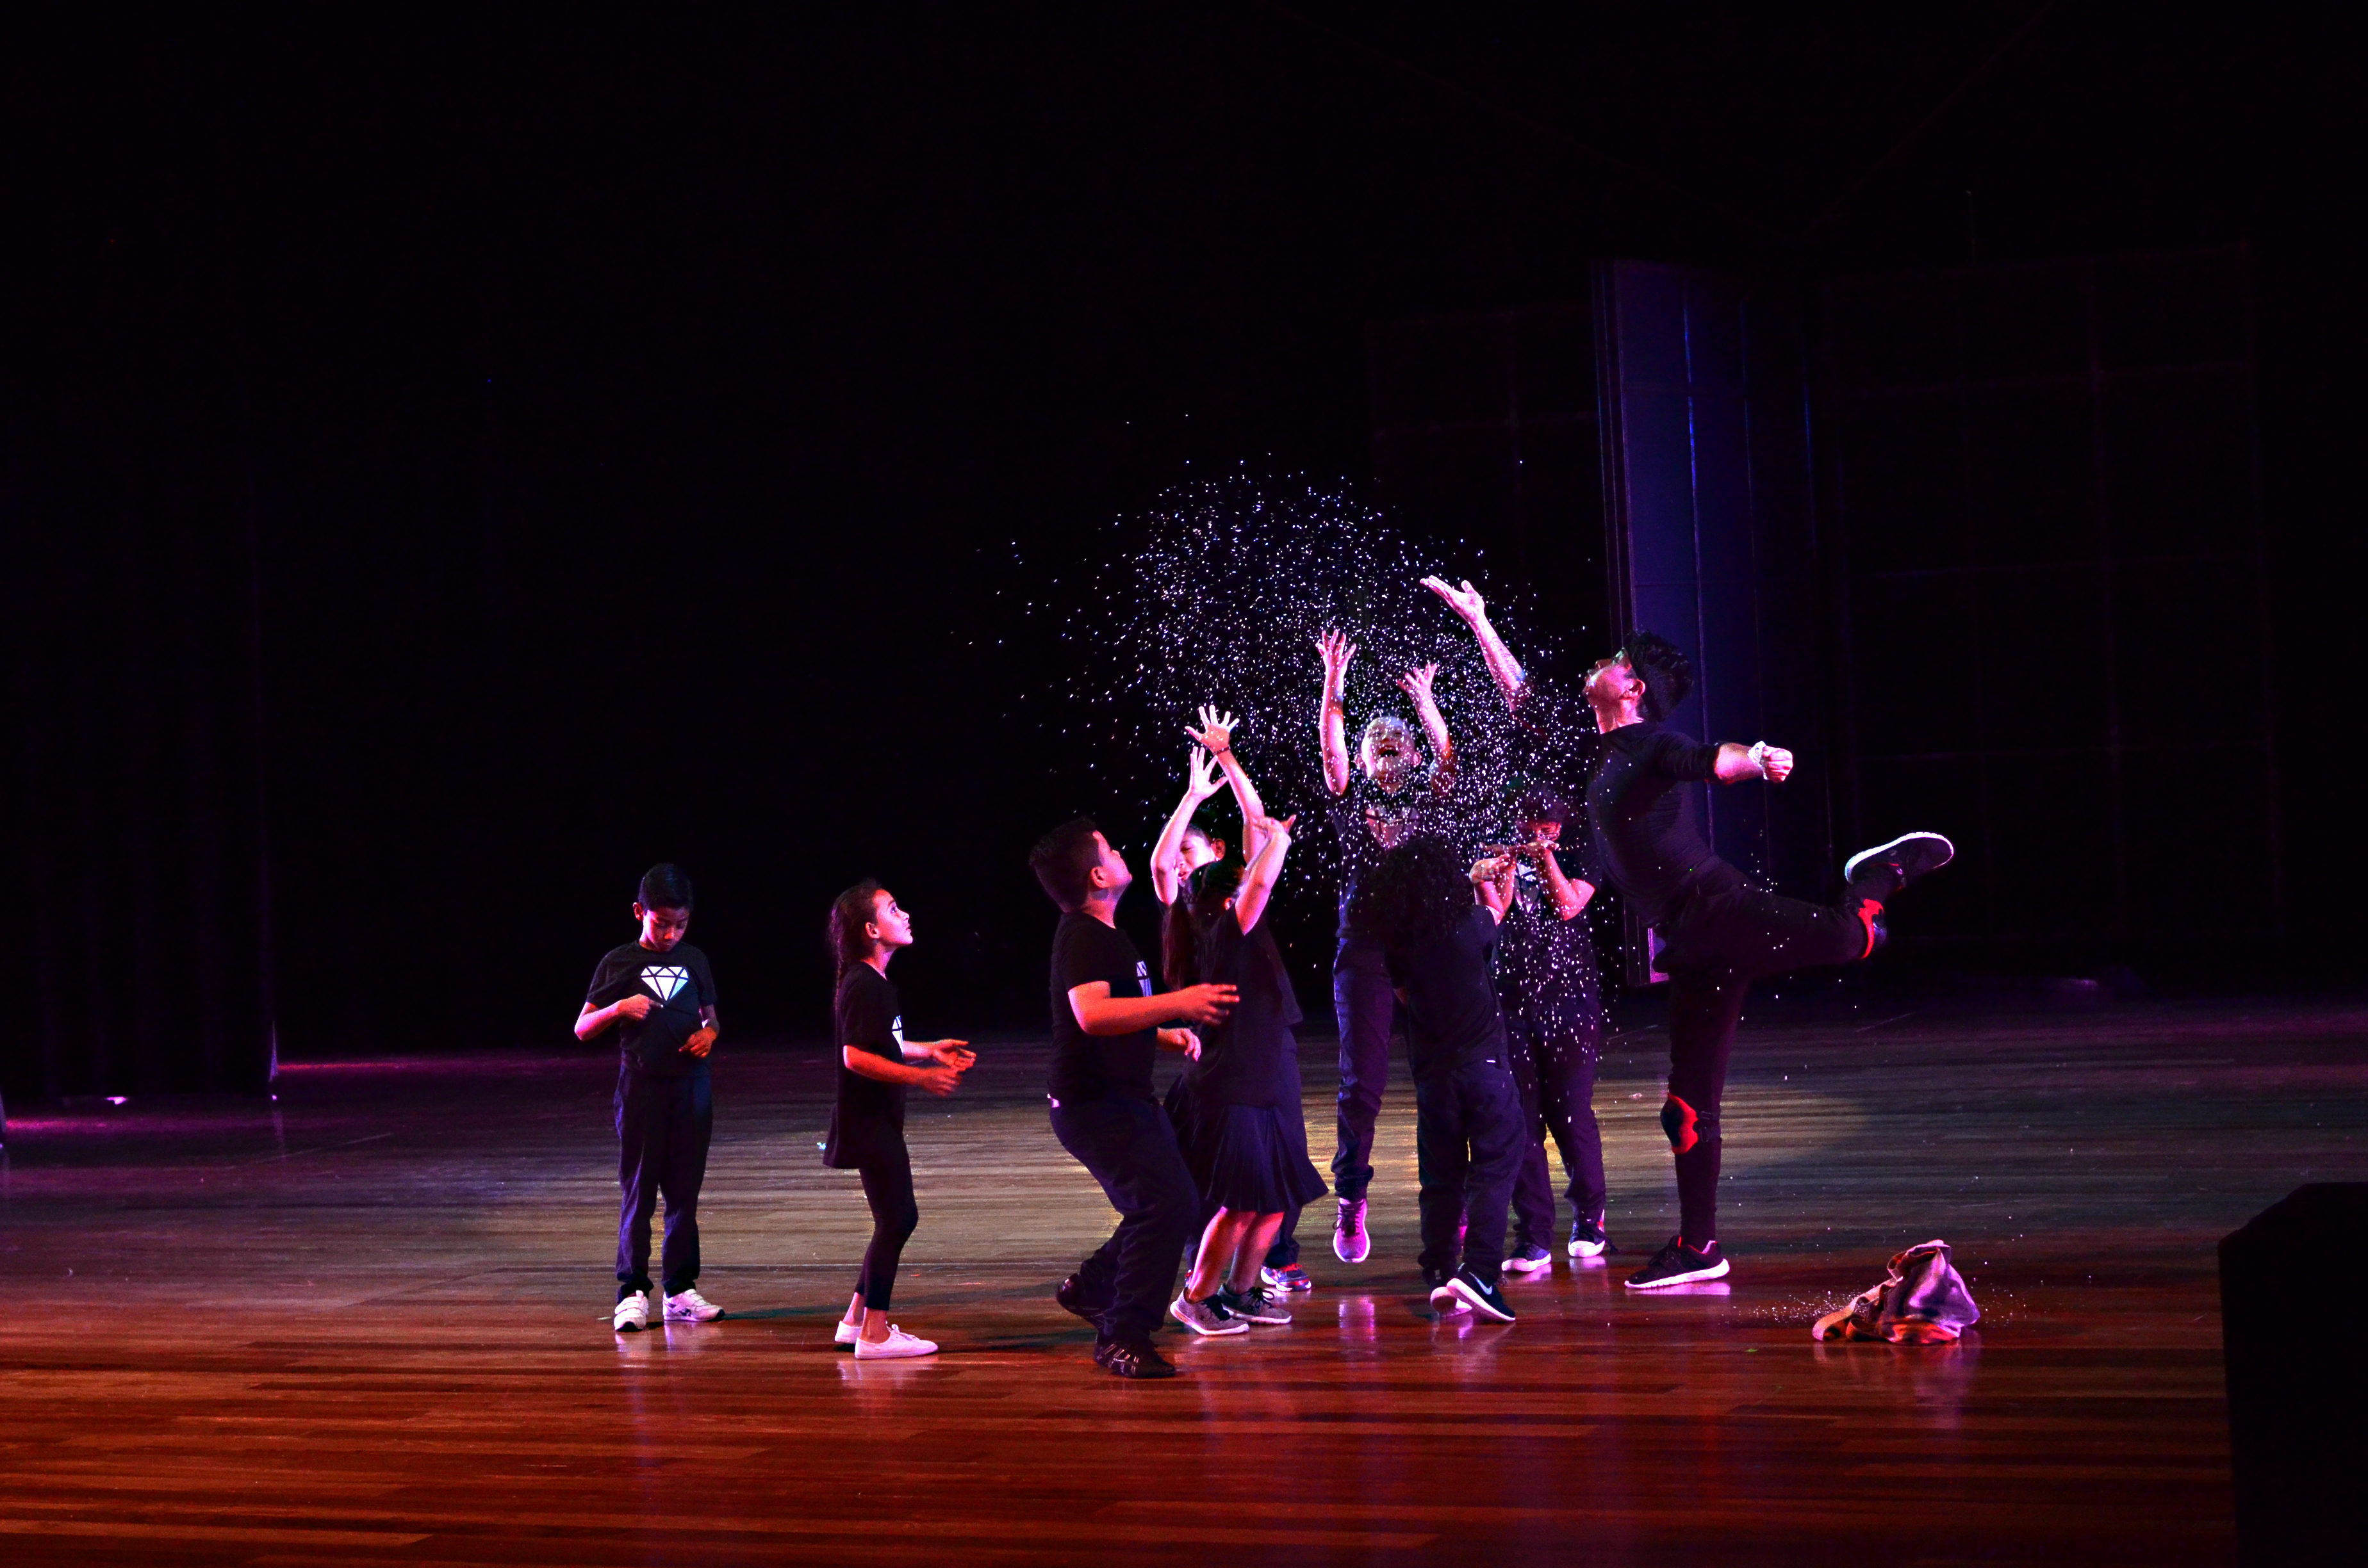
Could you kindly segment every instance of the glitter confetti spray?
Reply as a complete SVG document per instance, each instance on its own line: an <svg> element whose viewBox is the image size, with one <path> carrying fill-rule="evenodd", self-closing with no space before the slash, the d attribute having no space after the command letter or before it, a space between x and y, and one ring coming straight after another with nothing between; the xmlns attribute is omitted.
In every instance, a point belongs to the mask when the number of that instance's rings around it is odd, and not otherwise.
<svg viewBox="0 0 2368 1568"><path fill-rule="evenodd" d="M1133 811L1143 838L1167 814L1181 783L1189 744L1182 728L1204 701L1239 716L1235 745L1276 817L1301 812L1292 902L1329 895L1334 853L1315 722L1322 674L1315 639L1326 629L1343 630L1359 647L1347 680L1348 741L1353 756L1361 728L1375 713L1395 713L1420 730L1398 679L1417 665L1438 664L1434 691L1458 752L1456 831L1474 844L1507 831L1506 805L1524 780L1513 771L1510 722L1468 630L1419 580L1430 573L1490 587L1484 551L1455 540L1418 545L1340 489L1237 477L1171 489L1145 515L1119 520L1109 561L1072 565L1026 611L1053 620L1074 662L1053 714L1039 712L1047 744L1072 756L1086 751L1113 814ZM1490 617L1527 660L1550 653L1517 601L1490 597Z"/></svg>

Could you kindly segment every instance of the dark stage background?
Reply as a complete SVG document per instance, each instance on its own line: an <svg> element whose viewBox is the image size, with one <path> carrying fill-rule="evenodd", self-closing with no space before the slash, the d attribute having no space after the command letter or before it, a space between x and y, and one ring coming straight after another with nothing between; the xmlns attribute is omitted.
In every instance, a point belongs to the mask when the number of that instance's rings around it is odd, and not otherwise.
<svg viewBox="0 0 2368 1568"><path fill-rule="evenodd" d="M574 8L17 8L0 42L6 141L0 516L9 543L6 812L21 984L0 1077L9 1096L260 1085L273 1043L290 1056L558 1041L648 862L687 865L734 1032L813 1035L827 1018L819 915L837 887L876 872L917 913L922 944L898 966L915 1028L953 1033L1040 1016L1048 910L1021 863L1037 831L1100 800L1087 757L1050 750L1011 693L1049 687L1076 650L998 606L1110 556L1110 524L1178 482L1230 471L1352 483L1412 532L1493 562L1486 583L1550 624L1600 626L1606 596L1591 301L1606 257L1706 268L1795 313L1820 530L1813 579L1836 834L1891 821L1863 798L1926 772L1984 842L1921 956L1944 968L2129 964L2156 983L2296 983L2334 972L2363 933L2344 764L2362 644L2349 574L2359 336L2356 39L2335 12L1983 3L1799 18L1712 4L1423 17L1247 6L902 10L833 22L748 10L634 17ZM2035 556L1930 548L1930 515L1850 483L1909 437L1979 458L1984 409L2097 425L2109 366L1964 316L1984 278L2108 278L2162 254L2213 259L2246 367L2086 457L2046 447L2050 494L2182 462L2202 397L2258 452L2231 502L2111 520L2023 517ZM2137 575L2154 595L2144 645L2100 651L2094 617ZM1961 723L1941 745L1884 723L1940 684ZM1108 824L1139 851L1157 824L1124 812ZM2009 319L2071 309L2042 287Z"/></svg>

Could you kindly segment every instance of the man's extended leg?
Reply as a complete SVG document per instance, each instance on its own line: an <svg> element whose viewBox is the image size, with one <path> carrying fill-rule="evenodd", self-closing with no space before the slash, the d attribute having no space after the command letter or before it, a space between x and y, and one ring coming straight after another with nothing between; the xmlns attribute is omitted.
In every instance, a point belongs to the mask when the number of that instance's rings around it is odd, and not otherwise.
<svg viewBox="0 0 2368 1568"><path fill-rule="evenodd" d="M1469 1165L1460 1098L1452 1077L1443 1074L1429 1083L1416 1082L1418 1204L1421 1246L1418 1262L1426 1280L1436 1285L1452 1274L1458 1265L1460 1239L1463 1233L1466 1176Z"/></svg>
<svg viewBox="0 0 2368 1568"><path fill-rule="evenodd" d="M1339 1035L1340 1084L1338 1099L1338 1148L1332 1163L1334 1187L1341 1207L1336 1223L1335 1251L1346 1262L1361 1262L1369 1252L1363 1209L1372 1175L1372 1153L1375 1126L1381 1108L1395 999L1381 949L1366 942L1342 941L1336 959L1334 991Z"/></svg>

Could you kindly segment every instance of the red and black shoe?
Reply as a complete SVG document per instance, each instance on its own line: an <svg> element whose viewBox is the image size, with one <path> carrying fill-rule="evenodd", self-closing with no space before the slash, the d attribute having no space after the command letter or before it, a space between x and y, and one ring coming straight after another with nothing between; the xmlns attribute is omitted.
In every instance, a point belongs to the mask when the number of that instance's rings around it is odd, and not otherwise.
<svg viewBox="0 0 2368 1568"><path fill-rule="evenodd" d="M1729 1272L1729 1264L1714 1240L1698 1250L1687 1244L1681 1235L1673 1235L1645 1267L1623 1282L1631 1290L1652 1290L1725 1278Z"/></svg>

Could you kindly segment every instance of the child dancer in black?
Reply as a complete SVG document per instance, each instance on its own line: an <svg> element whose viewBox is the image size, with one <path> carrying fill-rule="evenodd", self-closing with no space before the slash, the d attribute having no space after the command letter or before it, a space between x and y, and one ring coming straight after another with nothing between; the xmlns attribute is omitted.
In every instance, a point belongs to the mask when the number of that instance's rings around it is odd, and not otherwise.
<svg viewBox="0 0 2368 1568"><path fill-rule="evenodd" d="M1490 966L1511 893L1510 860L1485 859L1466 870L1444 840L1423 835L1389 851L1364 879L1349 913L1359 936L1380 944L1408 1018L1409 1059L1415 1082L1422 1269L1441 1316L1474 1311L1508 1324L1515 1315L1498 1290L1509 1196L1528 1139L1518 1090L1508 1063L1504 1028Z"/></svg>
<svg viewBox="0 0 2368 1568"><path fill-rule="evenodd" d="M1030 868L1063 914L1053 939L1050 977L1053 1051L1048 1102L1053 1129L1064 1148L1092 1174L1122 1220L1110 1239L1058 1287L1055 1297L1064 1309L1097 1324L1096 1364L1124 1379L1173 1377L1176 1369L1148 1341L1165 1313L1181 1250L1195 1227L1201 1199L1168 1119L1152 1095L1152 1064L1158 1048L1198 1053L1199 1040L1190 1029L1159 1028L1178 1019L1208 1026L1221 1020L1237 999L1232 985L1200 984L1155 996L1149 969L1113 917L1133 873L1091 822L1081 818L1048 833L1030 852Z"/></svg>
<svg viewBox="0 0 2368 1568"><path fill-rule="evenodd" d="M712 1098L707 1059L718 1036L714 984L706 955L684 942L693 904L690 880L676 866L662 863L644 873L632 911L642 930L638 940L612 949L600 960L574 1028L578 1040L589 1040L621 1020L620 1077L615 1101L615 1123L620 1144L620 1206L616 1270L618 1289L612 1325L620 1334L647 1328L651 1220L661 1195L666 1204L663 1254L664 1314L667 1320L706 1322L723 1314L694 1289L700 1267L696 1209L712 1132Z"/></svg>
<svg viewBox="0 0 2368 1568"><path fill-rule="evenodd" d="M1773 894L1713 853L1686 804L1686 783L1760 779L1780 784L1793 768L1791 752L1765 744L1704 744L1663 725L1691 687L1691 663L1666 640L1642 631L1589 671L1582 693L1599 738L1585 761L1586 798L1598 859L1611 883L1664 941L1658 964L1668 974L1671 1067L1661 1122L1673 1152L1680 1201L1680 1230L1625 1284L1632 1289L1656 1289L1725 1277L1731 1266L1715 1240L1715 1207L1721 1150L1720 1103L1743 1002L1752 981L1803 969L1868 959L1885 940L1884 908L1901 889L1952 859L1954 846L1940 833L1914 832L1850 857L1843 867L1844 894L1839 905L1818 905ZM1460 590L1434 577L1424 581L1470 625L1515 717L1550 746L1569 746L1585 730L1587 712L1536 689L1486 619L1482 598L1466 581Z"/></svg>
<svg viewBox="0 0 2368 1568"><path fill-rule="evenodd" d="M1554 1199L1544 1144L1550 1136L1562 1156L1574 1215L1566 1246L1572 1258L1598 1257L1608 1246L1604 1229L1606 1188L1600 1130L1590 1101L1602 1049L1603 1015L1596 955L1583 916L1599 880L1588 838L1564 839L1573 814L1563 799L1550 790L1530 790L1516 801L1514 814L1520 840L1509 846L1515 869L1513 898L1504 918L1496 977L1514 1068L1531 1125L1531 1139L1514 1190L1515 1247L1505 1267L1521 1275L1548 1272L1554 1241Z"/></svg>
<svg viewBox="0 0 2368 1568"><path fill-rule="evenodd" d="M1169 1308L1176 1320L1200 1335L1240 1333L1250 1323L1286 1324L1292 1317L1265 1290L1261 1268L1287 1212L1325 1193L1325 1183L1307 1157L1292 1028L1302 1018L1270 926L1260 922L1290 846L1290 820L1247 817L1244 844L1252 856L1245 871L1220 861L1200 868L1167 915L1163 932L1163 971L1172 988L1201 981L1232 984L1241 1000L1230 1016L1211 1031L1189 1070L1191 1136L1185 1153L1211 1214L1185 1289Z"/></svg>
<svg viewBox="0 0 2368 1568"><path fill-rule="evenodd" d="M834 1037L841 1045L837 1099L824 1160L828 1167L857 1169L875 1226L852 1299L835 1335L838 1345L852 1345L857 1359L915 1358L935 1353L936 1343L906 1334L887 1320L901 1250L917 1224L918 1213L903 1129L908 1085L941 1096L952 1094L974 1057L959 1039L920 1043L905 1039L900 1000L885 974L892 957L913 941L910 916L877 881L868 880L846 890L833 904L826 935L838 972Z"/></svg>
<svg viewBox="0 0 2368 1568"><path fill-rule="evenodd" d="M1239 721L1206 704L1200 710L1200 727L1185 729L1197 744L1190 756L1187 787L1153 851L1153 890L1163 905L1173 906L1186 880L1203 866L1224 859L1226 846L1192 821L1199 805L1219 790L1218 773L1233 791L1245 824L1263 816L1261 798L1229 744ZM1296 1201L1288 1207L1261 1268L1262 1282L1280 1292L1312 1290L1313 1281L1300 1263L1295 1232L1301 1206ZM1292 1113L1285 1118L1285 1133L1304 1154L1305 1148L1305 1126L1296 1051L1285 1057ZM1182 1146L1190 1147L1191 1074L1178 1077L1166 1102ZM1246 858L1255 847L1245 840Z"/></svg>

